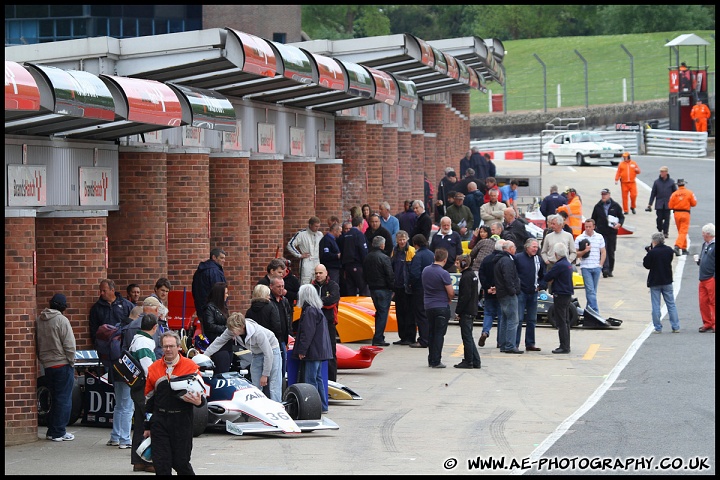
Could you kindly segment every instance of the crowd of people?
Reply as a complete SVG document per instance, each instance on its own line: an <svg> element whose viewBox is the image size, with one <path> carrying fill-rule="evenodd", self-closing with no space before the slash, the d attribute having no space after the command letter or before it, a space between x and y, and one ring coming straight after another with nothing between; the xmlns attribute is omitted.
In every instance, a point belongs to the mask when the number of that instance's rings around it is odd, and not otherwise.
<svg viewBox="0 0 720 480"><path fill-rule="evenodd" d="M622 183L623 206L611 198L610 189L603 188L589 218L582 217L582 198L573 187L560 193L554 184L539 207L548 224L541 240L528 234L517 207L517 180L498 188L492 159L473 148L459 161L463 180L458 182L454 167L448 167L435 192L434 220L426 209L432 198L405 201L402 211L393 216L389 202L381 202L376 213L369 204L351 208L346 219L331 217L323 234L319 217L309 217L308 226L292 236L287 245L288 253L300 260L299 278L294 275L286 258L272 258L251 292L251 306L245 313L228 311L228 284L223 269L227 254L221 247L212 248L208 259L200 262L192 279L192 295L206 343L204 353L212 359L216 374L231 370L236 347L251 353L250 380L272 400L281 401L283 380L287 374L290 341L294 340L292 354L300 366L297 379L315 386L322 401L322 413L328 413L328 397L322 374L322 363L328 361L328 380L337 380L336 352L338 309L341 296L370 296L376 311L373 345L389 346L385 333L391 302L395 304L399 338L392 344L428 350L427 363L430 368L444 368L442 350L455 295L450 274L460 272L455 315L459 318L464 355L456 369L482 368L472 331L480 297L483 301L483 322L477 346L484 347L497 320L496 346L503 353L516 354L543 350L536 344L537 292L548 289L552 295L559 343L553 354L571 353L569 311L574 290L572 275L578 265L584 280L586 307L599 314L598 289L599 279L613 277L617 236L629 212L636 213L637 191L633 184L640 168L626 154L615 178ZM133 471L191 474L192 408L204 406L203 395L172 396L167 381L174 376L199 373L198 366L181 354L181 338L167 327L169 279L158 278L152 294L142 300L139 284L128 284L124 298L110 278L99 281L99 298L89 312L90 337L94 344L101 324L123 325L123 344L140 362L148 380L132 388L109 373L115 395L112 430L107 445L132 450ZM652 189L646 212L655 204L656 229L642 265L647 268L655 333L661 333L660 298L666 302L673 333L681 328L672 293L672 256L686 254L690 209L698 204L683 178L674 183L664 165ZM47 439L70 442L75 437L64 429L70 414L75 342L70 324L62 312L68 307L65 295L55 294L37 321L37 352L55 399L48 415ZM701 320L700 333L715 332L715 231L713 223L702 227L704 243L695 261L699 266ZM149 435L153 440L153 464L147 463L135 451ZM666 246L671 211L679 234L673 249ZM294 307L300 308L299 320L293 321ZM132 422L145 427L131 432ZM468 241L469 254L464 254L463 241ZM524 350L520 349L525 324Z"/></svg>

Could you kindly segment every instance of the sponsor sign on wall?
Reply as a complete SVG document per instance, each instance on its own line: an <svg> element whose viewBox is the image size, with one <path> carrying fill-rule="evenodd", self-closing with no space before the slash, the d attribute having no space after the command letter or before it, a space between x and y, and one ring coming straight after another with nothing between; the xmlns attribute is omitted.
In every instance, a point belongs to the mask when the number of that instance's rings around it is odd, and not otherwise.
<svg viewBox="0 0 720 480"><path fill-rule="evenodd" d="M275 124L258 123L258 153L275 153L276 144L275 135Z"/></svg>
<svg viewBox="0 0 720 480"><path fill-rule="evenodd" d="M242 135L241 120L236 120L236 128L235 132L223 132L223 151L238 151L242 150Z"/></svg>
<svg viewBox="0 0 720 480"><path fill-rule="evenodd" d="M113 205L112 200L112 182L110 181L111 169L98 167L79 167L80 202L80 206L108 205Z"/></svg>
<svg viewBox="0 0 720 480"><path fill-rule="evenodd" d="M46 165L8 165L8 172L7 176L8 186L8 206L46 206L47 202L46 171Z"/></svg>
<svg viewBox="0 0 720 480"><path fill-rule="evenodd" d="M290 127L290 155L295 156L305 156L305 130L301 128Z"/></svg>
<svg viewBox="0 0 720 480"><path fill-rule="evenodd" d="M334 158L331 152L332 142L332 132L324 131L318 131L318 158Z"/></svg>
<svg viewBox="0 0 720 480"><path fill-rule="evenodd" d="M183 130L182 140L183 146L199 147L203 145L204 133L202 128L189 126L185 126L181 129Z"/></svg>

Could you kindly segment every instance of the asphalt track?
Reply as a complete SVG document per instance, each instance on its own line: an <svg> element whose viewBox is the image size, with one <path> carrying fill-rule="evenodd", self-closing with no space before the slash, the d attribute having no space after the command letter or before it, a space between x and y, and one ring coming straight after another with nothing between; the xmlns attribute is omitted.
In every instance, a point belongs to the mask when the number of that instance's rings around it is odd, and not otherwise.
<svg viewBox="0 0 720 480"><path fill-rule="evenodd" d="M340 430L288 436L234 436L224 432L208 432L195 439L192 462L197 474L273 475L534 474L715 474L715 336L698 333L697 270L691 256L699 249L701 224L715 221L715 158L697 160L638 157L643 173L639 178L648 185L655 179L660 165L669 165L672 178L685 177L701 202L692 214L690 256L675 259L675 285L681 325L680 334L651 335L650 302L642 260L654 226L654 213L643 212L650 190L640 185L637 215L629 214L625 225L634 228L634 234L619 237L614 278L600 280L598 298L601 316L623 319L622 327L606 330L572 329L570 355L552 355L558 344L556 329L539 327L537 343L543 351L514 355L501 354L494 346L494 328L486 347L480 349L483 369L459 370L451 367L463 357L458 325L449 326L442 356L447 369L428 369L425 350L391 345L378 355L370 369L340 371L337 380L359 392L363 401L331 402L328 416L340 425ZM133 474L128 451L105 446L110 430L77 424L67 429L76 435L76 441L57 443L44 440L45 428L38 429L38 442L5 448L5 474L35 475ZM552 183L576 188L584 201L584 214L589 215L603 188L610 188L617 202L620 196L612 167L549 166L542 165L544 194ZM504 176L538 175L538 162L497 161L498 171ZM674 242L676 231L673 223L668 243ZM579 289L576 294L584 306L584 292ZM387 333L386 340L393 342L397 334ZM673 462L678 469L664 469ZM361 343L347 345L357 350Z"/></svg>

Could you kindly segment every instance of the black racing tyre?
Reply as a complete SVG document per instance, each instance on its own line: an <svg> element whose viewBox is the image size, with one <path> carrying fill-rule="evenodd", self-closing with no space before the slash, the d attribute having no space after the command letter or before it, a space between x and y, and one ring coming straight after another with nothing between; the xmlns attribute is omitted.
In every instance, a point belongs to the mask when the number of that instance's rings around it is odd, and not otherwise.
<svg viewBox="0 0 720 480"><path fill-rule="evenodd" d="M36 393L38 414L38 426L47 426L47 418L52 402L52 394L48 387L46 376L38 377ZM68 422L68 426L74 424L80 418L82 411L82 392L76 378L71 397L72 404L70 417Z"/></svg>
<svg viewBox="0 0 720 480"><path fill-rule="evenodd" d="M295 383L287 388L283 396L283 400L286 410L293 420L307 420L320 419L322 411L322 404L320 396L316 388L310 384L304 383Z"/></svg>
<svg viewBox="0 0 720 480"><path fill-rule="evenodd" d="M208 411L207 404L197 408L193 408L193 437L197 437L204 433L208 423Z"/></svg>
<svg viewBox="0 0 720 480"><path fill-rule="evenodd" d="M557 162L554 155L552 153L548 153L548 163L553 166L557 164Z"/></svg>

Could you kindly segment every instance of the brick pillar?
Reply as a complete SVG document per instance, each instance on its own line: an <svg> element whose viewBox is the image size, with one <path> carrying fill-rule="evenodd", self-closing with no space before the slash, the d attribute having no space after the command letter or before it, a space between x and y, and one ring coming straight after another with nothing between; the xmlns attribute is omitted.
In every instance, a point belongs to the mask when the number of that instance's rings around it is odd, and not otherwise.
<svg viewBox="0 0 720 480"><path fill-rule="evenodd" d="M435 219L434 211L435 213L434 202L438 200L438 196L437 187L440 180L444 175L442 172L439 177L437 171L438 169L436 165L441 163L437 159L437 134L425 134L425 171L427 172L429 181L433 187L434 193L433 201L431 205L426 205L426 210L437 224L439 222L439 218Z"/></svg>
<svg viewBox="0 0 720 480"><path fill-rule="evenodd" d="M383 134L384 158L382 166L382 201L387 201L390 205L390 209L393 214L397 213L402 207L402 201L398 207L399 177L399 161L398 156L400 151L398 144L398 130L396 125L385 125L382 132ZM378 208L379 204L373 206L374 209Z"/></svg>
<svg viewBox="0 0 720 480"><path fill-rule="evenodd" d="M425 103L423 106L423 127L425 132L437 134L435 149L435 172L436 180L433 185L437 185L437 181L444 176L444 171L445 167L454 165L456 161L449 157L447 150L448 139L447 137L448 133L446 112L447 106L442 103Z"/></svg>
<svg viewBox="0 0 720 480"><path fill-rule="evenodd" d="M174 290L191 289L193 275L199 263L209 259L210 246L209 217L209 156L206 149L185 149L170 150L167 155L167 200L168 234L167 273Z"/></svg>
<svg viewBox="0 0 720 480"><path fill-rule="evenodd" d="M116 289L125 297L127 284L138 283L141 289L141 300L153 293L155 282L162 277L168 277L175 290L177 286L167 274L168 253L166 247L167 201L167 161L165 152L161 149L150 149L146 147L123 147L119 153L119 211L110 211L108 215L109 259L108 277L116 283Z"/></svg>
<svg viewBox="0 0 720 480"><path fill-rule="evenodd" d="M367 197L359 204L368 203L371 207L371 211L376 211L378 207L379 202L383 200L384 195L383 190L383 163L385 159L384 155L383 138L383 125L375 121L368 122L367 129L367 176L368 180Z"/></svg>
<svg viewBox="0 0 720 480"><path fill-rule="evenodd" d="M413 154L411 133L406 130L399 130L397 135L398 157L398 194L395 200L396 204L395 213L402 211L404 200L412 200L416 199L415 194L419 187L414 182L421 182L422 171L417 166L417 157ZM388 200L392 206L393 202ZM419 172L412 172L416 170Z"/></svg>
<svg viewBox="0 0 720 480"><path fill-rule="evenodd" d="M250 297L247 293L247 286L258 280L250 275L250 255L249 202L250 194L249 177L249 161L248 154L237 154L224 152L210 155L209 176L210 187L209 192L211 219L211 239L210 244L219 246L227 252L227 259L224 266L224 272L229 284L228 308L232 311L245 312L250 305Z"/></svg>
<svg viewBox="0 0 720 480"><path fill-rule="evenodd" d="M277 251L282 257L287 240L283 244L283 205L281 192L283 192L282 155L263 155L251 156L249 161L250 197L250 284L245 287L245 294L249 297L257 279L265 275L267 265L271 259L276 257Z"/></svg>
<svg viewBox="0 0 720 480"><path fill-rule="evenodd" d="M315 209L316 215L321 219L324 233L328 217L335 215L342 220L348 215L343 215L342 202L342 182L343 160L339 159L316 159L315 166L316 202Z"/></svg>
<svg viewBox="0 0 720 480"><path fill-rule="evenodd" d="M342 196L343 200L342 210L344 215L340 218L349 218L349 209L353 206L360 206L365 203L368 196L367 185L367 158L368 152L367 125L365 121L357 118L353 119L336 118L335 125L335 141L337 156L343 160Z"/></svg>
<svg viewBox="0 0 720 480"><path fill-rule="evenodd" d="M37 264L37 287L38 309L46 308L48 301L55 292L63 292L68 300L68 308L65 313L73 326L77 347L80 350L93 348L90 340L88 317L90 309L99 297L99 281L105 278L115 279L108 276L105 258L106 253L107 217L53 217L49 218L38 218L36 224ZM124 287L116 283L116 291L124 292Z"/></svg>
<svg viewBox="0 0 720 480"><path fill-rule="evenodd" d="M302 158L296 158L290 159L286 158L283 163L284 218L283 223L283 243L284 247L283 254L286 258L292 261L292 272L300 279L300 260L291 254L287 249L287 244L292 236L300 230L308 227L308 221L310 217L315 216L316 189L315 176L315 162ZM322 224L326 223L321 218Z"/></svg>
<svg viewBox="0 0 720 480"><path fill-rule="evenodd" d="M451 102L452 106L458 110L462 115L469 119L471 111L470 110L470 94L469 90L466 92L457 92L451 93Z"/></svg>
<svg viewBox="0 0 720 480"><path fill-rule="evenodd" d="M33 254L36 248L36 221L34 217L11 218L5 217L5 314L4 318L5 358L4 366L5 446L25 444L37 441L37 413L36 390L37 368L35 342L34 323L40 311L37 306L43 303L46 307L51 296L45 296L39 302L36 296L36 289L33 283Z"/></svg>
<svg viewBox="0 0 720 480"><path fill-rule="evenodd" d="M425 146L425 137L422 132L416 131L411 133L411 146L410 171L412 182L412 194L411 198L415 200L419 199L424 201L424 173L430 174L425 164L426 155ZM434 173L434 165L431 172Z"/></svg>

